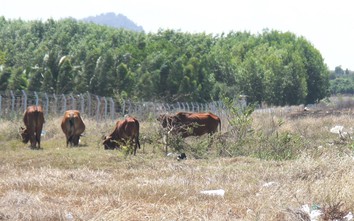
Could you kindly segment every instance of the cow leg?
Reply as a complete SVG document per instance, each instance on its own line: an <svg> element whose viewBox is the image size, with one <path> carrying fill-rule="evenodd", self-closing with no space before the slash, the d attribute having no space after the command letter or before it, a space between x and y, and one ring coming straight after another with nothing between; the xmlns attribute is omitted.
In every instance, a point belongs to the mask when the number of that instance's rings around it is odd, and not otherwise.
<svg viewBox="0 0 354 221"><path fill-rule="evenodd" d="M78 146L79 144L79 140L80 136L74 135L72 139L73 144L74 146Z"/></svg>
<svg viewBox="0 0 354 221"><path fill-rule="evenodd" d="M36 133L36 141L38 144L38 149L42 148L40 146L41 132L38 133Z"/></svg>
<svg viewBox="0 0 354 221"><path fill-rule="evenodd" d="M71 137L69 136L67 136L67 137L66 141L67 140L66 145L68 148L69 142L71 145Z"/></svg>
<svg viewBox="0 0 354 221"><path fill-rule="evenodd" d="M32 149L36 149L36 139L34 135L31 135L30 141L31 143L31 147Z"/></svg>
<svg viewBox="0 0 354 221"><path fill-rule="evenodd" d="M138 146L137 142L134 142L133 148L134 154L135 157L136 153Z"/></svg>
<svg viewBox="0 0 354 221"><path fill-rule="evenodd" d="M136 136L134 144L134 157L136 154L137 148L141 149L138 136Z"/></svg>

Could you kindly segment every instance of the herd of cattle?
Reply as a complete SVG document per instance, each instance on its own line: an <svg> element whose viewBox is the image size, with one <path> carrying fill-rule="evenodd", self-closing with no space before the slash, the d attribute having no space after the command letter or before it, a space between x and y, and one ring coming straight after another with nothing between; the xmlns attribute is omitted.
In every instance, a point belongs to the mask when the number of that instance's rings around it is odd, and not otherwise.
<svg viewBox="0 0 354 221"><path fill-rule="evenodd" d="M207 133L212 134L218 131L218 125L221 132L221 121L219 117L211 113L199 113L179 112L173 115L163 114L156 119L161 123L163 128L167 129L168 133L179 134L184 138L190 136L200 136ZM135 118L127 115L124 120L118 120L115 125L113 132L110 135L103 137L103 145L105 149L118 149L123 145L127 145L132 146L132 154L136 155L137 148L140 148L139 137L139 121ZM40 142L43 125L45 121L43 111L41 106L29 106L24 113L23 121L25 126L20 128L21 136L23 143L28 143L29 141L32 149L40 149ZM85 125L78 110L66 110L61 123L62 130L66 137L66 142L67 146L78 146L80 137L85 130Z"/></svg>

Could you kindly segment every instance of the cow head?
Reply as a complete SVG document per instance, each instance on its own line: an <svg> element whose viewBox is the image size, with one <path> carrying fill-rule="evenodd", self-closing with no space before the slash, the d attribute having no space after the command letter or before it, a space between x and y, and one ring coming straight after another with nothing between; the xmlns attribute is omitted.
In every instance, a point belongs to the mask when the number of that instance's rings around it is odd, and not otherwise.
<svg viewBox="0 0 354 221"><path fill-rule="evenodd" d="M163 128L171 127L172 122L173 120L173 116L170 116L166 114L161 114L157 119L161 124Z"/></svg>
<svg viewBox="0 0 354 221"><path fill-rule="evenodd" d="M105 136L104 135L103 140L104 149L114 149L119 148L119 147L118 143L114 140L113 140L111 136Z"/></svg>
<svg viewBox="0 0 354 221"><path fill-rule="evenodd" d="M20 128L20 135L22 139L23 144L24 143L28 143L28 142L30 138L30 136L27 128L21 127Z"/></svg>

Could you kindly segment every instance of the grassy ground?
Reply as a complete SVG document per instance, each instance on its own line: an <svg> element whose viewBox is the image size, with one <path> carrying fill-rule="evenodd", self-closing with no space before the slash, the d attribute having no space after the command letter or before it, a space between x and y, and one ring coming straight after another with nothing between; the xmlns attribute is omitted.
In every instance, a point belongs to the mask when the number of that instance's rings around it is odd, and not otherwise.
<svg viewBox="0 0 354 221"><path fill-rule="evenodd" d="M111 131L114 122L99 122L86 119L87 130L79 147L67 149L64 136L60 129L60 118L51 118L46 121L42 143L43 150L32 150L20 142L17 130L22 121L0 121L0 220L276 220L310 220L300 208L306 204L313 208L320 208L324 214L320 220L334 220L344 216L350 211L354 212L354 171L352 139L328 132L333 126L342 125L347 133L352 133L352 114L327 115L319 117L305 116L294 118L262 113L254 113L250 132L243 142L235 140L235 133L225 133L226 142L220 144L221 140L217 139L206 148L202 147L208 138L188 139L187 160L177 161L175 155L168 157L164 155L163 144L159 141L158 125L154 122L141 122L142 149L137 151L137 156L126 156L120 150L106 151L101 144L101 137ZM296 149L294 157L274 160L269 154L278 154L284 146ZM201 190L225 189L225 196L210 196L199 193ZM220 145L226 145L227 152L232 152L232 156L224 157L218 156ZM206 153L194 154L196 148L204 148ZM248 149L255 154L245 154ZM224 125L223 134L229 129Z"/></svg>

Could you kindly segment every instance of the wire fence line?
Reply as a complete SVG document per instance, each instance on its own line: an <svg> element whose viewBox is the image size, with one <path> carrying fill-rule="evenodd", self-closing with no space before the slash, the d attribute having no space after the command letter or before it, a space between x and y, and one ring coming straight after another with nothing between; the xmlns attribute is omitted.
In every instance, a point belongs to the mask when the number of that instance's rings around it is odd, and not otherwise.
<svg viewBox="0 0 354 221"><path fill-rule="evenodd" d="M171 113L179 111L198 112L211 112L218 115L222 115L225 110L224 102L216 101L207 103L187 102L166 103L158 102L134 102L130 100L125 100L117 101L110 97L103 97L89 93L77 94L55 94L31 92L27 92L22 90L23 91L10 91L0 92L0 119L11 119L22 116L27 107L31 105L41 105L43 108L45 116L61 116L66 110L73 109L79 110L83 116L99 120L106 120L110 119L114 120L127 114L138 117L142 120L146 119L150 117L154 117L162 113ZM246 105L246 103L244 100L239 104Z"/></svg>

